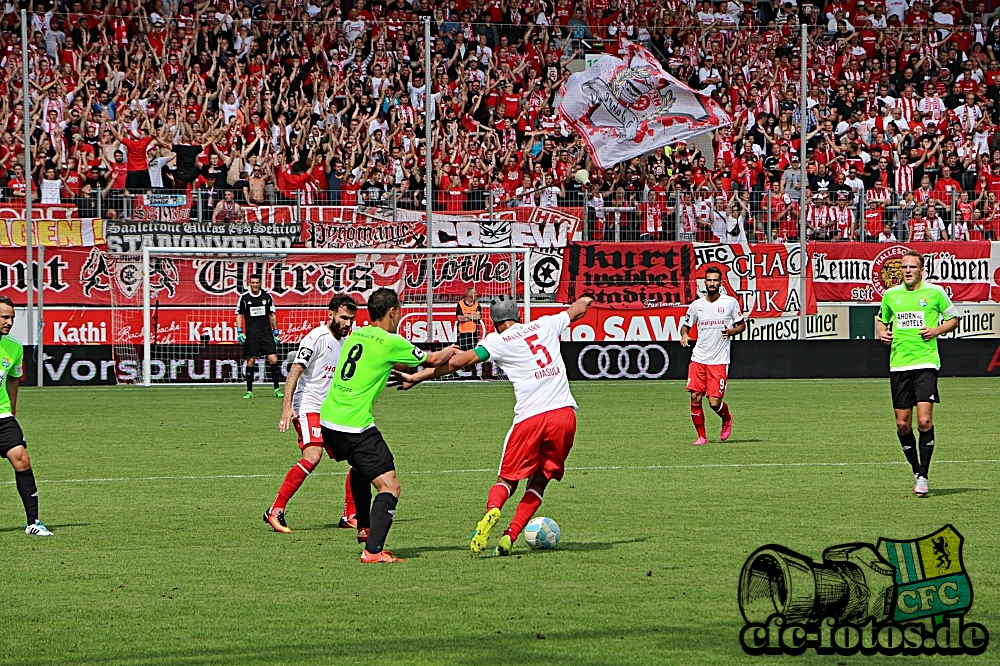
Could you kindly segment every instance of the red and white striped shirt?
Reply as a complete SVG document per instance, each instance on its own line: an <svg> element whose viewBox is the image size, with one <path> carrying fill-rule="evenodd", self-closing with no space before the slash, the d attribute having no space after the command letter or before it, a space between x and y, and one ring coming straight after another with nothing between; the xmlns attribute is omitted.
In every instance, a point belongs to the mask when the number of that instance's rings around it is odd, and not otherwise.
<svg viewBox="0 0 1000 666"><path fill-rule="evenodd" d="M895 172L895 191L898 193L904 193L913 189L913 167L909 165L899 165Z"/></svg>

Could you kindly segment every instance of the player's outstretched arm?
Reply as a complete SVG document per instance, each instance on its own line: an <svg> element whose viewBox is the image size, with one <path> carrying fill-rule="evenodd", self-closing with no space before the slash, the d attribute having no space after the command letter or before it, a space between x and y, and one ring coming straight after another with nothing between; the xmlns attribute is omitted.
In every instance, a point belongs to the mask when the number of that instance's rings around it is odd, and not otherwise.
<svg viewBox="0 0 1000 666"><path fill-rule="evenodd" d="M436 352L432 352L427 355L421 364L426 367L435 368L447 363L456 353L461 351L459 347L452 345Z"/></svg>
<svg viewBox="0 0 1000 666"><path fill-rule="evenodd" d="M589 295L584 295L570 306L566 311L567 314L571 322L576 321L584 316L589 306L594 302L594 298Z"/></svg>
<svg viewBox="0 0 1000 666"><path fill-rule="evenodd" d="M468 366L482 362L474 350L469 350L454 354L445 362L435 367L428 367L414 374L401 374L402 383L398 386L398 390L407 390L426 380L441 377L458 371Z"/></svg>

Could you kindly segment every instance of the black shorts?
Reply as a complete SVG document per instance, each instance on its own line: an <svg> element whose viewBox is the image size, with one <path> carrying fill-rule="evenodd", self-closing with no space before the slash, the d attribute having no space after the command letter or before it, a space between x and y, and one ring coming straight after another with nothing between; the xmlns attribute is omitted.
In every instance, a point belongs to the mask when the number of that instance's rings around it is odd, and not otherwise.
<svg viewBox="0 0 1000 666"><path fill-rule="evenodd" d="M890 372L890 382L893 405L894 409L910 409L920 402L939 403L940 398L937 386L938 371L931 368Z"/></svg>
<svg viewBox="0 0 1000 666"><path fill-rule="evenodd" d="M324 445L337 461L348 461L351 467L370 482L385 473L395 469L393 456L379 430L374 426L360 433L348 433L335 430L322 426Z"/></svg>
<svg viewBox="0 0 1000 666"><path fill-rule="evenodd" d="M26 444L23 433L18 423L14 417L9 417L4 419L0 420L0 456L6 458L10 450L18 446L26 446Z"/></svg>
<svg viewBox="0 0 1000 666"><path fill-rule="evenodd" d="M126 175L125 189L134 192L138 190L144 191L152 189L150 176L148 170L142 171L128 171Z"/></svg>
<svg viewBox="0 0 1000 666"><path fill-rule="evenodd" d="M462 351L468 351L474 348L479 343L479 336L477 332L473 332L469 333L458 333L457 344Z"/></svg>
<svg viewBox="0 0 1000 666"><path fill-rule="evenodd" d="M244 346L244 358L258 358L277 354L276 346L272 333L265 335L260 335L248 336Z"/></svg>

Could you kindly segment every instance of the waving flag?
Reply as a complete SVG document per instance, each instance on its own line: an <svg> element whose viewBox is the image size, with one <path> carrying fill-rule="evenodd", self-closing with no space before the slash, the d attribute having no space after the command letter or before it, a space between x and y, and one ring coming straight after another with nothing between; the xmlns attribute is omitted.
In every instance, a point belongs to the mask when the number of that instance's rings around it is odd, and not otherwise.
<svg viewBox="0 0 1000 666"><path fill-rule="evenodd" d="M661 147L693 137L732 123L727 114L712 98L691 89L670 75L650 52L636 44L626 43L626 53L621 57L606 55L586 71L573 74L562 87L559 112L587 144L594 162L603 169Z"/></svg>

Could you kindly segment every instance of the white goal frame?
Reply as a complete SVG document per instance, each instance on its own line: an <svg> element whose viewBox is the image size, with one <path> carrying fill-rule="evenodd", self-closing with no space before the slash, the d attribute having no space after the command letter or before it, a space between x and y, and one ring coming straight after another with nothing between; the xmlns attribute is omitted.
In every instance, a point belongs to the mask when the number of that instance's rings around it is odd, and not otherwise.
<svg viewBox="0 0 1000 666"><path fill-rule="evenodd" d="M269 256L306 255L352 255L363 254L386 255L416 255L431 258L441 255L522 255L522 275L512 270L511 279L512 286L520 280L523 291L524 323L531 322L531 283L530 272L531 248L408 248L404 249L386 248L355 248L351 249L309 248L237 248L153 247L143 246L142 251L143 334L142 386L152 386L151 375L152 349L151 310L150 258L154 256L188 255ZM432 330L433 312L433 272L428 269L427 290L427 308L428 330Z"/></svg>

